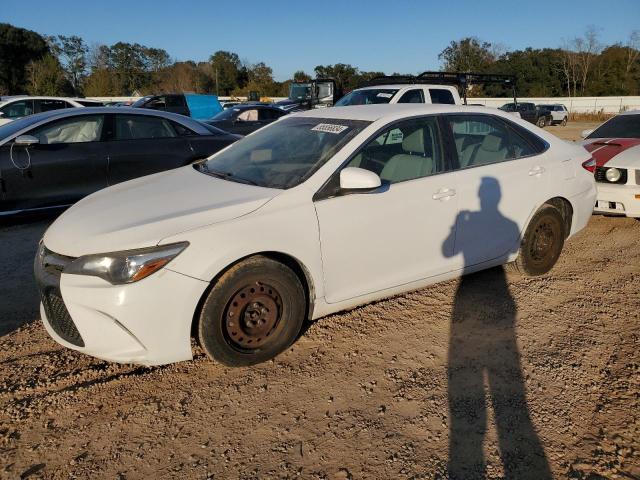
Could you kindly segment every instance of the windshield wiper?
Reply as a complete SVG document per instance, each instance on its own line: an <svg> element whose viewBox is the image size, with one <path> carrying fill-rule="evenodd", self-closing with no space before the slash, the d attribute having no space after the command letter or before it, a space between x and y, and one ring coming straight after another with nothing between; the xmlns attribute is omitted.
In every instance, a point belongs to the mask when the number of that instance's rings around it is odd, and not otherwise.
<svg viewBox="0 0 640 480"><path fill-rule="evenodd" d="M238 177L233 174L234 173L215 170L210 169L204 162L202 165L203 170L205 170L207 174L220 178L227 180L248 184L256 186L261 186L253 180Z"/></svg>

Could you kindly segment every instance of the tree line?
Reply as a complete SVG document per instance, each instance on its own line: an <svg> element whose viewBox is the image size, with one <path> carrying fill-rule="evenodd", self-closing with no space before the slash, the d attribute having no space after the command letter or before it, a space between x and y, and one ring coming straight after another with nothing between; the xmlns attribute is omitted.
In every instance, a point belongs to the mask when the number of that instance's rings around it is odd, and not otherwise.
<svg viewBox="0 0 640 480"><path fill-rule="evenodd" d="M46 36L5 23L0 25L0 95L22 94L62 96L123 96L167 92L217 93L221 95L245 96L252 90L263 96L287 96L290 82L308 80L312 76L303 71L296 71L289 81L279 82L273 79L273 69L263 62L251 63L241 59L236 52L216 51L205 61L176 61L164 50L134 43L118 42L112 45L95 44L90 46L79 36ZM575 38L559 48L532 49L507 51L503 47L471 37L452 42L438 55L443 71L456 71L515 74L518 78L518 95L523 96L581 96L640 95L640 33L636 31L630 33L626 41L607 46L600 44L597 30L590 26L583 36ZM347 91L384 72L365 71L348 64L337 63L332 65L317 65L313 72L316 77L332 77ZM471 95L499 96L505 94L497 85L474 89Z"/></svg>

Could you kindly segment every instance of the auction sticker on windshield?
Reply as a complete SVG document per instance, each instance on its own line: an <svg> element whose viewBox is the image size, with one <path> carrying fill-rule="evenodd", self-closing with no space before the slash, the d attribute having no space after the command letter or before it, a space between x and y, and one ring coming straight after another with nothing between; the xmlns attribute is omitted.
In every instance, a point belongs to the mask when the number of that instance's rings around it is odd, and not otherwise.
<svg viewBox="0 0 640 480"><path fill-rule="evenodd" d="M337 134L339 134L349 128L348 126L321 123L317 125L310 130L315 131Z"/></svg>

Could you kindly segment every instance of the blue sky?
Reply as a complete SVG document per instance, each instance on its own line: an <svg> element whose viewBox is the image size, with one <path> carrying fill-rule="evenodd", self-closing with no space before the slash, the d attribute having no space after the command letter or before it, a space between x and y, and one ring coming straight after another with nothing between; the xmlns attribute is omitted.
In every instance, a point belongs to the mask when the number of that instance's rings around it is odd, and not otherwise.
<svg viewBox="0 0 640 480"><path fill-rule="evenodd" d="M0 0L0 21L47 34L80 35L89 44L96 43L135 42L167 50L177 60L204 60L217 50L231 50L250 63L263 61L273 68L276 80L288 79L298 68L313 74L313 67L320 64L349 63L365 71L377 71L410 73L439 68L438 54L452 40L472 36L513 49L561 46L564 41L582 34L589 24L598 27L602 44L625 41L632 29L640 29L640 0L540 0L524 2L520 0L447 1L387 0L350 1L318 0L274 1L156 0L110 0L106 2L61 0Z"/></svg>

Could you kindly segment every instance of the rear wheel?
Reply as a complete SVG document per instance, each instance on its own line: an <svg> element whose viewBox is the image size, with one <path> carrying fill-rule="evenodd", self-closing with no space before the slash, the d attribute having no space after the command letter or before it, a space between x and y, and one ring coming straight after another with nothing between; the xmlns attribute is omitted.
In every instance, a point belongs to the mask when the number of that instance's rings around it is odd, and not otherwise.
<svg viewBox="0 0 640 480"><path fill-rule="evenodd" d="M217 361L229 366L245 366L259 363L271 359L289 347L298 336L304 320L306 304L304 290L298 277L290 268L278 262L258 255L241 262L224 273L210 292L204 304L199 321L199 339L207 354Z"/></svg>
<svg viewBox="0 0 640 480"><path fill-rule="evenodd" d="M542 275L550 271L558 260L564 244L565 236L565 224L562 215L558 209L551 205L545 204L535 213L528 226L522 239L517 259L509 265L509 269L523 275L530 276Z"/></svg>

